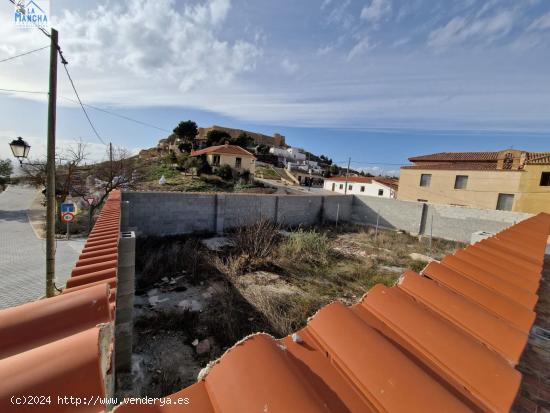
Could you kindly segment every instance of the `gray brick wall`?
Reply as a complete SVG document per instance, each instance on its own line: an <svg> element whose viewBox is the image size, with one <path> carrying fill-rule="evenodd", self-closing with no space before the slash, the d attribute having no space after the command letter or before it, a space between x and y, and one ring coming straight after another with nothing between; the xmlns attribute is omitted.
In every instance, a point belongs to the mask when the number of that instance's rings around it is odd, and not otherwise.
<svg viewBox="0 0 550 413"><path fill-rule="evenodd" d="M227 229L253 223L261 216L285 225L311 225L323 221L335 221L337 212L340 221L350 221L353 196L288 195L232 194L234 193L212 194L149 192L123 192L123 201L129 201L128 227L136 229L139 235L160 235L181 234L195 232L222 232Z"/></svg>
<svg viewBox="0 0 550 413"><path fill-rule="evenodd" d="M414 235L431 235L435 237L464 242L470 242L471 234L477 231L497 232L533 215L530 214L506 211L486 210L446 205L428 204L416 202L365 196L355 196L353 202L352 221L361 224L375 225L379 214L379 225L383 227L403 230Z"/></svg>

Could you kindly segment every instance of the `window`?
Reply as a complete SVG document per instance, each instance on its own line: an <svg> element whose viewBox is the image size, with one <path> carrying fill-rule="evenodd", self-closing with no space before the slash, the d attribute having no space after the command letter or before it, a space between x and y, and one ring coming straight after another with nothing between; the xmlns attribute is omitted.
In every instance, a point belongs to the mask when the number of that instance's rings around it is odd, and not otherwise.
<svg viewBox="0 0 550 413"><path fill-rule="evenodd" d="M242 160L241 158L237 157L235 160L235 168L239 169L241 168Z"/></svg>
<svg viewBox="0 0 550 413"><path fill-rule="evenodd" d="M335 185L337 184L333 183L332 184L332 191L335 191Z"/></svg>
<svg viewBox="0 0 550 413"><path fill-rule="evenodd" d="M498 210L502 210L511 211L513 206L514 199L514 195L512 194L505 194L499 193L498 196L497 204L496 209Z"/></svg>
<svg viewBox="0 0 550 413"><path fill-rule="evenodd" d="M351 191L353 187L354 186L350 185L348 186L348 190L350 190Z"/></svg>
<svg viewBox="0 0 550 413"><path fill-rule="evenodd" d="M431 182L431 174L421 174L420 182L420 186L423 187L429 187Z"/></svg>
<svg viewBox="0 0 550 413"><path fill-rule="evenodd" d="M384 195L384 191L383 189L379 189L378 192L378 196L382 196Z"/></svg>
<svg viewBox="0 0 550 413"><path fill-rule="evenodd" d="M466 189L468 180L468 176L462 175L457 175L455 179L455 183L454 188L457 189Z"/></svg>
<svg viewBox="0 0 550 413"><path fill-rule="evenodd" d="M365 186L361 186L360 188L360 192L365 192Z"/></svg>
<svg viewBox="0 0 550 413"><path fill-rule="evenodd" d="M344 188L343 184L340 184L339 187L339 189L343 189Z"/></svg>
<svg viewBox="0 0 550 413"><path fill-rule="evenodd" d="M220 155L213 155L212 162L213 166L219 166L220 164Z"/></svg>
<svg viewBox="0 0 550 413"><path fill-rule="evenodd" d="M541 186L550 186L550 172L542 172L541 176L540 185Z"/></svg>

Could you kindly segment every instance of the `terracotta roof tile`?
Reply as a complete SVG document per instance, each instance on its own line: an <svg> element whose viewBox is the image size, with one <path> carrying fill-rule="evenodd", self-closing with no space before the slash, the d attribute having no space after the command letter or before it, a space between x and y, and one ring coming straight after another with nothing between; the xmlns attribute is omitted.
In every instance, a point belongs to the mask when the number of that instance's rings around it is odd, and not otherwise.
<svg viewBox="0 0 550 413"><path fill-rule="evenodd" d="M401 169L434 170L465 170L463 171L472 170L493 170L498 171L497 167L497 163L487 162L482 163L480 162L459 162L455 163L447 162L427 162L422 164L402 166Z"/></svg>
<svg viewBox="0 0 550 413"><path fill-rule="evenodd" d="M172 400L188 397L194 413L242 413L262 411L287 412L344 412L509 411L518 391L521 375L514 367L524 348L536 314L532 311L542 268L542 257L550 229L550 215L540 214L443 259L441 263L432 262L419 274L406 272L395 287L377 285L370 290L359 304L349 307L337 302L324 307L296 335L277 340L265 334L255 334L238 343L207 369L197 383L170 396ZM0 343L0 411L10 411L9 398L12 394L39 394L85 396L104 396L106 384L104 378L110 364L108 323L101 331L95 324L112 321L116 290L117 236L120 207L118 194L108 201L69 281L68 287L62 295L0 312L0 337L9 337ZM182 405L162 405L121 405L116 412L180 412ZM38 411L102 411L102 406L42 408Z"/></svg>
<svg viewBox="0 0 550 413"><path fill-rule="evenodd" d="M239 146L235 145L218 145L209 147L199 150L192 151L191 156L196 156L204 154L225 154L240 155L245 156L254 157L254 155L245 149Z"/></svg>
<svg viewBox="0 0 550 413"><path fill-rule="evenodd" d="M90 405L58 404L57 397L71 396L85 398L105 397L111 378L112 322L114 315L120 212L120 193L114 190L108 198L77 262L62 294L55 297L41 300L0 311L0 391L0 412L16 411L10 400L12 396L42 395L51 397L51 405L26 405L17 411L38 412L103 412L106 407L96 403Z"/></svg>
<svg viewBox="0 0 550 413"><path fill-rule="evenodd" d="M416 156L408 159L412 162L435 161L439 161L446 162L450 161L483 162L490 161L496 162L498 158L499 152L442 152L426 155Z"/></svg>

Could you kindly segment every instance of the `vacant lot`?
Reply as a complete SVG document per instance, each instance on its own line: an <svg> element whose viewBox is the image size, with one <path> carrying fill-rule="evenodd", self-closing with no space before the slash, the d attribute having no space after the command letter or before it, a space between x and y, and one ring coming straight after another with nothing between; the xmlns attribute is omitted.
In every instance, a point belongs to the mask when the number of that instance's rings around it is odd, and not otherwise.
<svg viewBox="0 0 550 413"><path fill-rule="evenodd" d="M246 335L259 331L265 331L277 337L285 336L302 327L317 310L331 301L339 300L347 304L355 303L375 284L393 285L406 268L419 271L431 256L438 259L460 247L458 243L436 240L430 246L427 240L422 241L403 233L352 227L324 227L283 230L263 220L252 227L238 229L226 237L203 238L199 237L171 237L142 239L138 240L134 344L134 393L144 395L161 396L194 382L200 369Z"/></svg>
<svg viewBox="0 0 550 413"><path fill-rule="evenodd" d="M260 184L254 183L249 184L223 180L220 176L204 174L200 176L193 176L169 169L165 169L166 174L160 173L165 177L166 181L162 186L159 182L160 177L154 176L141 182L136 186L136 190L153 191L186 192L236 192L259 193L272 193L276 190L264 187Z"/></svg>

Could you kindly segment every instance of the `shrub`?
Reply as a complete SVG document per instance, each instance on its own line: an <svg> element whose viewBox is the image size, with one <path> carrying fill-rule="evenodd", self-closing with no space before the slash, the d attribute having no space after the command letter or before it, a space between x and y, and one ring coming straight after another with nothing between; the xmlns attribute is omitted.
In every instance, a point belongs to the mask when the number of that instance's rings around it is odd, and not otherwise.
<svg viewBox="0 0 550 413"><path fill-rule="evenodd" d="M330 250L330 246L328 238L325 234L319 233L313 230L307 230L299 229L298 231L291 233L287 239L282 244L279 250L282 256L291 260L298 260L322 264L327 263Z"/></svg>
<svg viewBox="0 0 550 413"><path fill-rule="evenodd" d="M278 243L280 237L279 232L279 226L267 219L262 217L253 224L248 226L243 226L235 230L231 236L236 247L237 252L244 255L253 260L260 259L266 259L273 253Z"/></svg>
<svg viewBox="0 0 550 413"><path fill-rule="evenodd" d="M160 179L163 175L167 179L172 178L178 175L177 171L171 167L166 165L156 165L150 169L148 174L148 178L152 180L156 180Z"/></svg>
<svg viewBox="0 0 550 413"><path fill-rule="evenodd" d="M222 165L217 169L216 174L221 178L225 180L231 180L233 177L233 172L232 168L228 165Z"/></svg>

